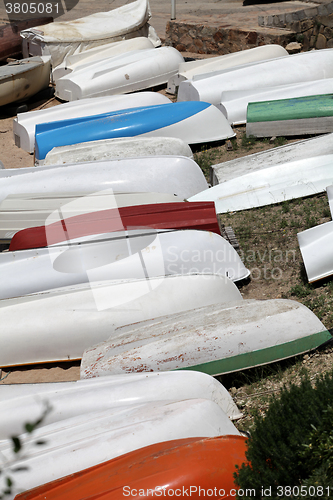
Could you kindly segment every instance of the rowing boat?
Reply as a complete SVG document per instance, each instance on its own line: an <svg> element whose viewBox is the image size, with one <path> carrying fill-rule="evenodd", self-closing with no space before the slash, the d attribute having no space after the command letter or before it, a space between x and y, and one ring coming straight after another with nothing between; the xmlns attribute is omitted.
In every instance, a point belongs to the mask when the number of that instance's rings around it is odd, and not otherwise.
<svg viewBox="0 0 333 500"><path fill-rule="evenodd" d="M118 110L144 106L156 105L170 103L170 99L157 92L147 91L126 95L90 98L63 104L45 109L19 113L13 121L13 129L15 144L19 147L30 153L34 153L35 132L35 128L37 124L52 122L65 119L69 119L94 115Z"/></svg>
<svg viewBox="0 0 333 500"><path fill-rule="evenodd" d="M43 226L54 211L62 211L68 217L105 209L112 206L117 207L124 207L151 204L171 203L176 202L181 203L182 199L174 195L162 193L142 192L125 193L119 192L114 193L107 190L89 194L80 192L70 193L36 193L24 195L19 194L15 195L9 195L0 205L0 239L2 243L9 243L16 232L31 227Z"/></svg>
<svg viewBox="0 0 333 500"><path fill-rule="evenodd" d="M13 21L7 24L0 26L0 60L2 61L10 57L17 57L21 55L22 51L22 40L20 36L20 32L24 29L34 26L38 25L42 25L53 21L53 17L43 17L39 18L31 19L19 21Z"/></svg>
<svg viewBox="0 0 333 500"><path fill-rule="evenodd" d="M185 369L196 370L216 376L277 361L303 353L319 346L333 337L312 311L296 301L278 299L264 300L244 300L240 302L224 304L216 304L131 325L117 329L109 339L88 349L84 352L81 364L81 377L94 377L103 374L121 374L139 372L178 370Z"/></svg>
<svg viewBox="0 0 333 500"><path fill-rule="evenodd" d="M72 101L90 97L124 94L154 87L166 83L171 76L175 74L180 63L185 61L179 51L172 47L166 47L135 50L77 67L73 72L63 76L56 81L55 95L65 101Z"/></svg>
<svg viewBox="0 0 333 500"><path fill-rule="evenodd" d="M142 265L142 280L116 280L75 285L0 301L0 318L2 327L0 361L1 367L54 361L80 359L85 349L94 344L104 341L112 335L116 327L161 316L173 312L183 311L209 304L243 299L236 286L231 280L223 276L206 274L176 275L153 278L145 277L145 269Z"/></svg>
<svg viewBox="0 0 333 500"><path fill-rule="evenodd" d="M57 164L104 160L107 159L115 159L127 157L133 157L166 155L185 156L193 159L193 155L190 146L180 139L173 137L138 137L134 138L124 138L95 141L54 148L46 155L45 159L37 163L43 165L53 165Z"/></svg>
<svg viewBox="0 0 333 500"><path fill-rule="evenodd" d="M234 497L238 489L234 482L235 465L239 467L246 461L246 438L242 436L220 436L215 438L197 439L186 439L161 443L133 452L97 466L21 494L17 496L16 500L35 500L42 498L48 500L61 498L65 500L78 500L91 495L96 499L107 498L111 500L117 500L122 495L134 499L140 491L140 497L148 498L152 495L181 496L189 495L196 500L201 499L204 493L211 497L215 492L219 499L229 497L229 492Z"/></svg>
<svg viewBox="0 0 333 500"><path fill-rule="evenodd" d="M217 275L226 276L235 282L247 278L250 273L245 267L234 248L221 236L207 231L185 230L170 231L146 230L135 231L131 230L119 233L99 235L94 239L69 240L64 244L38 249L5 252L0 254L0 268L2 279L0 285L0 299L22 296L28 294L81 283L121 279L142 279L144 265L148 277L210 273Z"/></svg>
<svg viewBox="0 0 333 500"><path fill-rule="evenodd" d="M186 203L180 202L129 206L101 209L97 211L86 211L80 215L66 216L66 206L60 211L53 212L43 226L28 228L18 232L12 238L9 249L11 251L33 248L40 248L61 243L67 246L71 244L72 240L80 238L80 243L93 235L100 235L106 233L113 233L136 229L150 230L191 229L198 229L204 231L211 231L220 234L220 229L213 202ZM86 207L84 200L79 199L79 206ZM123 258L128 252L125 244L122 254ZM113 196L110 203L114 201ZM115 254L114 258L118 260Z"/></svg>
<svg viewBox="0 0 333 500"><path fill-rule="evenodd" d="M288 52L282 46L274 44L269 44L227 54L220 56L184 62L179 65L179 69L177 74L169 79L167 87L167 93L175 94L181 82L185 80L190 80L197 75L203 74L207 75L207 74L232 68L248 63L278 58L279 57L287 56Z"/></svg>
<svg viewBox="0 0 333 500"><path fill-rule="evenodd" d="M130 158L60 165L10 169L0 170L0 201L2 202L7 196L15 194L52 193L72 193L79 192L89 194L107 190L109 193L116 192L153 192L174 194L184 199L207 188L208 185L201 169L192 159L178 156L150 156L152 157Z"/></svg>
<svg viewBox="0 0 333 500"><path fill-rule="evenodd" d="M37 160L43 160L48 152L54 147L68 145L76 143L105 139L124 137L144 136L149 137L177 137L189 144L203 143L223 140L235 136L223 113L214 106L204 102L184 102L182 103L172 103L146 107L140 107L106 113L99 115L63 120L57 122L37 124L35 134L35 155Z"/></svg>
<svg viewBox="0 0 333 500"><path fill-rule="evenodd" d="M33 57L14 61L0 67L0 107L18 101L23 101L49 86L51 69L49 56Z"/></svg>
<svg viewBox="0 0 333 500"><path fill-rule="evenodd" d="M79 53L85 50L103 45L107 43L115 42L134 37L148 37L156 48L161 42L154 29L148 22L151 16L148 0L137 0L107 12L99 12L71 21L65 21L47 24L42 27L34 27L21 31L23 55L51 55L53 68L57 66L68 56Z"/></svg>
<svg viewBox="0 0 333 500"><path fill-rule="evenodd" d="M191 80L181 82L179 86L178 101L199 100L212 103L218 106L221 101L221 93L230 90L239 90L264 88L281 85L285 85L329 78L333 78L333 49L323 49L290 55L271 60L247 64L237 68L223 71L214 75L199 75Z"/></svg>
<svg viewBox="0 0 333 500"><path fill-rule="evenodd" d="M139 50L153 48L154 46L148 38L144 37L135 37L135 38L124 40L103 45L66 57L66 59L52 71L52 76L54 83L63 76L70 73L80 66L92 63L94 63L99 60L120 55L133 50Z"/></svg>
<svg viewBox="0 0 333 500"><path fill-rule="evenodd" d="M7 496L9 500L13 499L16 492L35 487L106 461L142 447L169 440L199 437L214 437L222 435L240 436L239 432L221 408L212 401L204 399L192 399L179 402L162 401L117 408L80 415L36 429L31 435L26 433L20 436L22 445L31 452L27 457L16 461L15 482L12 495ZM12 458L12 441L8 440L0 444L0 451L5 460ZM0 478L0 488L5 487L4 473ZM43 441L43 446L32 446L35 441Z"/></svg>
<svg viewBox="0 0 333 500"><path fill-rule="evenodd" d="M43 426L92 411L102 411L122 406L137 405L155 401L180 401L201 398L213 401L233 420L240 418L241 414L231 396L222 384L209 375L193 371L181 371L179 372L169 372L142 374L131 374L115 376L107 376L70 382L58 382L33 384L29 383L19 384L1 385L0 390L2 411L0 415L0 440L6 439L10 436L21 434L28 414L30 422L37 420L43 412L45 400L52 409L39 424ZM22 408L26 409L23 414Z"/></svg>
<svg viewBox="0 0 333 500"><path fill-rule="evenodd" d="M215 201L216 213L225 213L229 211L237 211L282 202L286 200L303 197L323 192L333 181L333 155L329 154L280 164L270 167L253 171L240 177L236 177L190 197L188 201Z"/></svg>

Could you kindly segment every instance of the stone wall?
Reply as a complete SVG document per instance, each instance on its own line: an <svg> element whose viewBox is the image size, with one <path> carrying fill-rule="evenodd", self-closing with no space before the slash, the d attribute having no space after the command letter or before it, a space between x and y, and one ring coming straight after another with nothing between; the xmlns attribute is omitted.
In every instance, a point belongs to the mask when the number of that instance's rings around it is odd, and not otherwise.
<svg viewBox="0 0 333 500"><path fill-rule="evenodd" d="M170 45L182 52L189 52L201 54L210 54L221 55L262 45L275 43L285 47L291 42L299 42L301 51L307 51L313 49L333 48L333 2L291 13L266 16L258 16L258 30L249 31L227 26L209 26L205 24L196 24L168 21L166 28L166 45Z"/></svg>
<svg viewBox="0 0 333 500"><path fill-rule="evenodd" d="M315 48L316 49L333 48L333 2L332 2L315 7L309 8L292 13L282 14L271 16L258 16L258 25L263 27L280 28L289 30L296 33L295 40L302 44L302 50L305 51Z"/></svg>

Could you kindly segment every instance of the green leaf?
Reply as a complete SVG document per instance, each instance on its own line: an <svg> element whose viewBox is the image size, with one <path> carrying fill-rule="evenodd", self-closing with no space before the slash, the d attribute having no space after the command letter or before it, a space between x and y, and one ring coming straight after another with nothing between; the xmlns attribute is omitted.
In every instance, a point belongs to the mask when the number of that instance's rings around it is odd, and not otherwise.
<svg viewBox="0 0 333 500"><path fill-rule="evenodd" d="M20 438L16 436L12 436L11 438L13 443L13 449L14 453L18 453L21 449L22 447L21 443Z"/></svg>

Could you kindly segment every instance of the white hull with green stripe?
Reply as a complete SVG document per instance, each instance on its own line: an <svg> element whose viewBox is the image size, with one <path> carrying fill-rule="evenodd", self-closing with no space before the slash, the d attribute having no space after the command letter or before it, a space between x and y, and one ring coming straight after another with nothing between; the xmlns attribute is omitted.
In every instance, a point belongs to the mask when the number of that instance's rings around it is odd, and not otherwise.
<svg viewBox="0 0 333 500"><path fill-rule="evenodd" d="M332 338L319 319L305 306L295 301L278 299L264 301L254 300L247 300L224 304L216 304L183 313L171 315L117 329L109 340L86 350L81 361L81 377L88 375L92 377L111 374L189 369L204 372L215 376L277 361L312 350Z"/></svg>

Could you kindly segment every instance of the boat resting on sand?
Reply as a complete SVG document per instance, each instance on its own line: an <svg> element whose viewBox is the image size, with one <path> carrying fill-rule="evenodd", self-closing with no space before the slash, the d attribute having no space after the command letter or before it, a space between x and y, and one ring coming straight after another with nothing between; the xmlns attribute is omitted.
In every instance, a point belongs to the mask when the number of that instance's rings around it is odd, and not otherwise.
<svg viewBox="0 0 333 500"><path fill-rule="evenodd" d="M63 76L70 73L80 66L93 63L99 60L120 55L133 50L140 50L154 47L153 43L146 37L135 37L135 38L124 40L103 45L66 57L66 59L52 71L52 76L54 83Z"/></svg>
<svg viewBox="0 0 333 500"><path fill-rule="evenodd" d="M13 121L13 129L15 144L19 147L30 153L34 153L35 133L35 128L37 124L52 122L65 119L69 119L89 116L124 109L138 107L171 103L170 99L157 92L147 91L125 95L100 97L85 99L68 103L64 103L60 105L45 109L19 113Z"/></svg>
<svg viewBox="0 0 333 500"><path fill-rule="evenodd" d="M47 290L93 281L101 281L123 279L139 279L143 277L143 266L145 266L147 276L151 278L164 276L209 273L217 275L226 276L236 282L246 278L251 274L242 262L235 249L222 236L206 231L187 230L167 231L131 231L119 233L99 235L94 239L69 240L62 244L46 248L0 253L0 270L2 278L0 285L0 299L16 297Z"/></svg>
<svg viewBox="0 0 333 500"><path fill-rule="evenodd" d="M290 55L271 60L253 63L218 73L214 75L199 75L191 80L180 82L177 101L189 101L198 100L212 103L217 106L220 104L222 92L233 90L257 89L281 85L285 85L329 78L333 78L333 49L323 49Z"/></svg>
<svg viewBox="0 0 333 500"><path fill-rule="evenodd" d="M308 279L310 283L332 276L333 272L333 258L332 254L333 238L333 222L331 221L308 229L297 234L298 241ZM331 214L332 217L333 207L333 185L327 187L327 192Z"/></svg>
<svg viewBox="0 0 333 500"><path fill-rule="evenodd" d="M180 139L173 137L136 137L132 138L127 138L111 139L75 144L67 146L53 148L39 164L44 165L51 165L110 159L115 159L127 157L133 157L165 155L186 156L193 159L193 155L190 146Z"/></svg>
<svg viewBox="0 0 333 500"><path fill-rule="evenodd" d="M117 280L82 284L0 301L0 317L3 330L1 337L0 367L63 360L80 359L85 349L109 338L117 327L165 315L174 312L179 312L214 303L242 299L240 292L232 281L225 277L217 275L202 274L165 276L156 278L144 278L145 272L144 267L142 273L143 278L139 280Z"/></svg>
<svg viewBox="0 0 333 500"><path fill-rule="evenodd" d="M249 103L285 99L289 99L330 93L333 87L333 78L324 79L278 86L273 87L245 90L231 91L222 92L221 97L221 102L219 108L227 118L229 123L233 125L245 124L247 120L247 110Z"/></svg>
<svg viewBox="0 0 333 500"><path fill-rule="evenodd" d="M42 426L93 411L103 411L109 408L139 404L161 400L166 401L178 401L201 398L210 400L217 404L231 419L237 419L242 416L228 391L214 378L204 373L187 371L111 376L69 382L61 382L30 384L1 385L0 389L2 409L0 416L0 440L7 439L10 435L21 435L26 419L22 412L23 407L29 412L30 421L36 421L43 412L45 400L53 410L47 414L40 424Z"/></svg>
<svg viewBox="0 0 333 500"><path fill-rule="evenodd" d="M258 137L287 136L319 134L325 133L333 131L333 93L321 95L309 95L302 97L283 99L276 99L269 101L249 103L247 111L246 135Z"/></svg>
<svg viewBox="0 0 333 500"><path fill-rule="evenodd" d="M333 133L309 139L305 139L264 151L211 166L210 173L210 181L213 186L231 179L245 175L254 171L298 160L302 160L311 157L313 158L317 156L333 154Z"/></svg>
<svg viewBox="0 0 333 500"><path fill-rule="evenodd" d="M333 184L333 155L323 155L276 165L265 169L261 169L219 184L203 192L189 198L188 201L215 201L216 213L225 213L229 211L237 211L282 202L286 200L308 196L325 191L327 185Z"/></svg>
<svg viewBox="0 0 333 500"><path fill-rule="evenodd" d="M175 202L171 203L157 203L149 205L140 205L119 207L85 213L78 215L66 217L66 206L64 211L54 211L43 226L28 228L18 232L12 238L9 249L10 251L21 250L26 250L30 248L41 248L61 243L67 245L74 239L88 237L105 233L114 233L134 229L154 230L185 229L196 229L204 231L210 231L220 235L220 229L213 202L186 203L182 202Z"/></svg>
<svg viewBox="0 0 333 500"><path fill-rule="evenodd" d="M167 93L175 94L180 83L185 80L189 80L198 75L211 73L236 67L240 65L287 56L288 52L282 46L275 44L269 44L227 54L220 56L180 63L178 73L169 79L167 87Z"/></svg>
<svg viewBox="0 0 333 500"><path fill-rule="evenodd" d="M240 435L238 430L219 406L212 401L204 399L191 399L178 402L160 401L79 415L74 417L39 428L33 432L33 436L25 434L19 436L24 447L29 447L30 455L16 461L15 484L16 491L26 490L79 471L151 444L176 439L199 437L216 437L222 435ZM0 444L0 450L5 460L9 460L13 455L11 439ZM33 442L43 440L43 446L32 447ZM0 478L0 487L5 487L4 473ZM13 493L8 499L15 497ZM21 464L26 467L20 469Z"/></svg>
<svg viewBox="0 0 333 500"><path fill-rule="evenodd" d="M18 101L23 101L34 95L40 91L48 87L50 82L50 73L51 69L49 56L35 57L14 61L0 67L0 107Z"/></svg>
<svg viewBox="0 0 333 500"><path fill-rule="evenodd" d="M34 27L21 31L23 54L40 55L51 55L53 68L57 66L68 56L79 53L85 50L103 45L107 43L115 42L131 38L144 36L149 38L155 47L162 44L154 29L148 24L151 14L148 0L137 0L107 12L99 12L71 21L66 21L46 24L41 28Z"/></svg>
<svg viewBox="0 0 333 500"><path fill-rule="evenodd" d="M166 46L164 47L136 50L78 67L75 71L58 79L56 83L55 95L63 101L72 101L90 97L124 94L154 87L166 83L170 77L177 72L179 64L185 60L178 50L172 47Z"/></svg>
<svg viewBox="0 0 333 500"><path fill-rule="evenodd" d="M180 496L182 492L191 493L191 498L198 500L202 497L202 492L211 492L216 491L220 499L228 497L230 491L236 493L237 488L234 483L235 465L241 466L242 462L247 462L245 454L247 449L246 438L242 436L220 436L215 438L195 439L185 439L160 443L129 453L118 458L21 494L17 496L16 500L36 500L42 497L46 500L59 498L77 500L90 495L97 499L105 498L117 500L122 494L134 498L138 491L143 498L148 498L153 492L157 497L162 493L167 496L175 494Z"/></svg>
<svg viewBox="0 0 333 500"><path fill-rule="evenodd" d="M24 195L9 195L0 205L0 242L9 244L14 234L26 228L44 225L53 212L62 210L65 217L69 217L100 210L104 210L108 207L120 207L166 203L182 202L182 199L174 195L162 193L143 192L135 193L112 192L106 190L90 194L77 192L75 193L48 193L44 194L36 193Z"/></svg>
<svg viewBox="0 0 333 500"><path fill-rule="evenodd" d="M0 170L0 203L9 195L21 194L46 193L69 193L78 192L90 194L108 189L115 192L154 192L174 194L184 199L208 188L204 175L198 164L189 158L174 156L150 156L152 157L128 158L116 160L101 160L97 162L90 162L49 166L9 169Z"/></svg>
<svg viewBox="0 0 333 500"><path fill-rule="evenodd" d="M103 373L111 375L139 372L162 371L187 369L196 370L216 376L277 361L309 351L332 339L331 335L317 317L305 306L295 301L278 299L264 300L246 300L225 304L216 304L181 313L166 316L116 329L110 339L88 349L84 352L81 364L81 377L100 377Z"/></svg>
<svg viewBox="0 0 333 500"><path fill-rule="evenodd" d="M35 134L35 156L38 161L45 159L46 154L54 147L70 145L75 143L114 138L139 136L154 137L178 137L188 144L203 143L224 140L235 135L222 112L210 104L202 102L186 102L182 103L174 103L145 107L140 107L112 112L99 115L63 120L57 122L37 124Z"/></svg>

